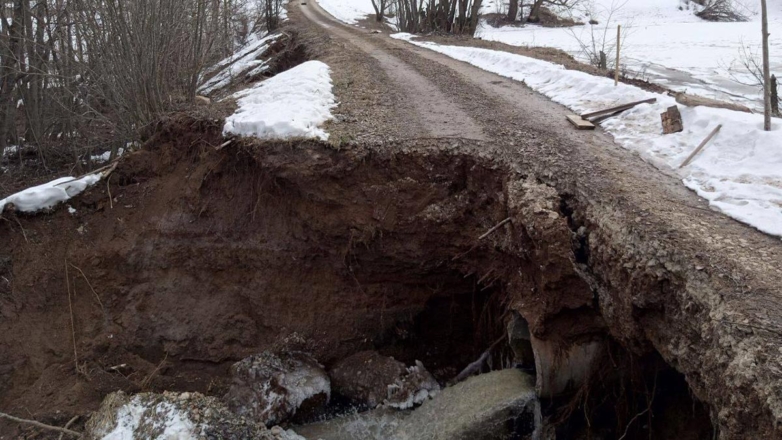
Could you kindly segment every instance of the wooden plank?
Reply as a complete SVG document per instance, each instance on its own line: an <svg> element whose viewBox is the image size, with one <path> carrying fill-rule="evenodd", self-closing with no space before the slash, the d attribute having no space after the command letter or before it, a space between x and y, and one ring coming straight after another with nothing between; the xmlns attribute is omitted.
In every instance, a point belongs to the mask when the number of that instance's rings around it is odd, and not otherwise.
<svg viewBox="0 0 782 440"><path fill-rule="evenodd" d="M593 112L580 115L582 119L587 119L591 117L627 110L636 106L643 104L651 104L656 102L658 100L655 98L651 98L646 100L634 102L629 103L614 107Z"/></svg>
<svg viewBox="0 0 782 440"><path fill-rule="evenodd" d="M577 115L567 115L566 117L577 129L582 130L595 130L595 125L590 122L583 119Z"/></svg>
<svg viewBox="0 0 782 440"><path fill-rule="evenodd" d="M686 166L691 163L694 158L708 143L720 130L723 127L720 123L707 137L684 162L680 165L680 169Z"/></svg>
<svg viewBox="0 0 782 440"><path fill-rule="evenodd" d="M622 109L613 113L602 115L594 118L589 121L593 123L594 124L600 124L604 121L610 118L618 115L622 113L628 109Z"/></svg>

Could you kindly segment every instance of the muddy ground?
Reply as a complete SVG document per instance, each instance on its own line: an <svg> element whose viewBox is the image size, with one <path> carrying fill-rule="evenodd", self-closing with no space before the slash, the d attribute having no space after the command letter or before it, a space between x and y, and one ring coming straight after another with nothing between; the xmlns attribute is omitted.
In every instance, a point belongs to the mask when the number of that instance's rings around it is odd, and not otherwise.
<svg viewBox="0 0 782 440"><path fill-rule="evenodd" d="M409 363L420 359L440 381L447 382L501 336L515 311L527 322L540 356L553 353L551 365L538 365L538 376L563 370L574 347L599 346L601 355L581 365L590 373L586 381L547 401L547 416L561 438L708 438L781 438L782 396L779 242L712 212L674 180L612 144L603 133L577 134L550 123L561 109L522 87L397 42L349 29L336 33L311 23L294 8L290 16L310 52L331 65L339 106L329 142L236 142L223 148L220 118L181 115L165 119L148 133L143 148L123 158L109 180L72 201L73 215L63 208L36 217L2 213L0 233L0 410L62 426L76 414L83 421L109 391L197 391L216 396L225 394L229 365L243 357L273 348L295 333L307 339L307 349L326 366L360 350L375 349ZM416 78L423 88L446 97L442 109L457 108L478 128L482 139L433 136L407 90L398 88L399 77ZM0 421L0 437L47 438L45 434ZM494 352L494 366L505 366L509 347Z"/></svg>

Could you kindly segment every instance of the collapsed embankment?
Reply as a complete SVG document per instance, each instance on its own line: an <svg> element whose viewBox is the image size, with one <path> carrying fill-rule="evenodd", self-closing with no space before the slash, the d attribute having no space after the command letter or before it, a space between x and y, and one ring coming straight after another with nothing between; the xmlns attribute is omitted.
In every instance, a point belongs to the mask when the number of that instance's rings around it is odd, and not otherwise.
<svg viewBox="0 0 782 440"><path fill-rule="evenodd" d="M563 438L578 438L588 432L610 437L701 438L717 429L724 438L779 436L779 381L759 366L772 361L779 341L713 322L714 298L736 281L714 275L663 241L652 240L623 222L610 207L597 206L511 163L492 158L491 146L452 140L413 141L373 146L353 145L340 150L315 142L241 144L217 149L222 143L220 122L176 118L160 124L143 149L125 157L108 182L74 201L75 215L62 208L47 216L27 217L4 213L0 258L0 409L64 424L73 414L88 414L109 391L172 390L224 394L230 363L273 347L294 332L306 338L313 356L327 366L359 350L375 349L409 363L420 359L441 382L449 381L504 334L509 323L520 320L530 332L515 342L532 347L539 394L549 402L546 418ZM508 366L512 347L504 345L491 355L495 366Z"/></svg>

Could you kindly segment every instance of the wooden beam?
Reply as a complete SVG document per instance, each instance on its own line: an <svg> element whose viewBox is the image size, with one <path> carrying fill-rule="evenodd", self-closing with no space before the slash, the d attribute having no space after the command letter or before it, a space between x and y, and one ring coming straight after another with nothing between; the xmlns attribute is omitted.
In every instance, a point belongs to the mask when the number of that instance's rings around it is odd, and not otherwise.
<svg viewBox="0 0 782 440"><path fill-rule="evenodd" d="M580 115L582 119L584 119L605 114L613 113L626 110L642 104L649 104L656 103L657 99L655 98L651 98L646 100L634 102L629 103L614 107L593 112Z"/></svg>
<svg viewBox="0 0 782 440"><path fill-rule="evenodd" d="M589 121L585 120L581 117L577 115L567 115L566 117L569 122L574 125L577 129L582 130L595 130L595 125Z"/></svg>

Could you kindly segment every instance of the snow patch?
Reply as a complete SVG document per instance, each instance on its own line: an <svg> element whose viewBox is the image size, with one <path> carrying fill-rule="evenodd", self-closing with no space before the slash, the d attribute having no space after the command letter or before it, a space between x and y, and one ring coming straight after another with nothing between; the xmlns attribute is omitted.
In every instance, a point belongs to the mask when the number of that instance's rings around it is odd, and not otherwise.
<svg viewBox="0 0 782 440"><path fill-rule="evenodd" d="M223 131L224 135L252 136L262 139L286 139L298 137L313 138L324 140L328 139L328 134L318 126L333 118L330 110L336 106L335 98L332 92L332 84L329 66L319 61L309 61L233 95L237 99L238 109L234 114L227 118Z"/></svg>
<svg viewBox="0 0 782 440"><path fill-rule="evenodd" d="M99 164L109 161L111 155L111 151L107 151L103 153L98 155L91 155L90 158L92 162ZM117 151L117 158L121 157L125 152L125 148L119 148Z"/></svg>
<svg viewBox="0 0 782 440"><path fill-rule="evenodd" d="M204 82L198 89L198 93L204 95L208 95L227 87L234 79L242 77L254 77L264 72L269 69L268 60L257 59L273 45L282 35L277 33L262 37L255 35L251 36L247 44L241 49L231 56L223 60L206 71L203 75L207 75L217 72L214 76Z"/></svg>
<svg viewBox="0 0 782 440"><path fill-rule="evenodd" d="M0 213L4 210L5 206L12 203L18 211L30 213L52 208L58 204L68 200L84 191L85 189L101 180L102 174L91 174L78 179L71 177L65 177L57 179L48 183L30 188L12 195L4 199L0 200Z"/></svg>
<svg viewBox="0 0 782 440"><path fill-rule="evenodd" d="M129 440L140 438L138 434L160 433L152 437L146 437L164 440L197 440L203 437L203 428L198 429L194 423L188 418L187 414L168 402L161 402L152 407L145 406L141 399L137 395L129 403L119 408L117 415L117 426L100 440Z"/></svg>
<svg viewBox="0 0 782 440"><path fill-rule="evenodd" d="M410 34L395 34L394 37L468 63L485 70L519 81L580 114L629 102L657 98L657 104L644 104L603 122L602 127L614 136L616 142L625 148L639 153L643 159L662 169L674 170L683 180L684 184L709 202L711 207L769 234L782 237L782 121L774 119L772 132L763 132L763 116L707 107L680 107L685 129L682 133L662 135L659 115L677 102L669 96L647 92L640 88L621 83L615 87L613 80L573 70L566 70L564 66L505 52L472 47L444 46L433 43L413 41ZM718 124L722 124L722 130L689 166L678 171L679 166L694 149Z"/></svg>
<svg viewBox="0 0 782 440"><path fill-rule="evenodd" d="M15 145L10 145L12 146L5 147L2 152L2 157L11 156L9 155L16 154L19 150L19 146Z"/></svg>

